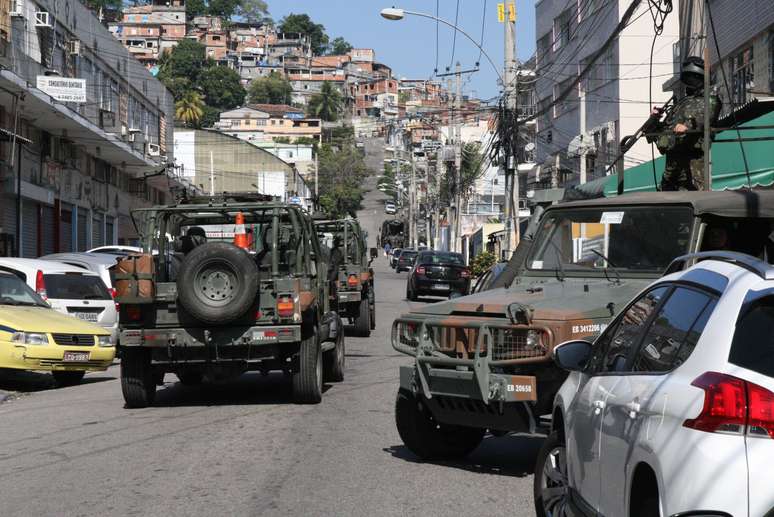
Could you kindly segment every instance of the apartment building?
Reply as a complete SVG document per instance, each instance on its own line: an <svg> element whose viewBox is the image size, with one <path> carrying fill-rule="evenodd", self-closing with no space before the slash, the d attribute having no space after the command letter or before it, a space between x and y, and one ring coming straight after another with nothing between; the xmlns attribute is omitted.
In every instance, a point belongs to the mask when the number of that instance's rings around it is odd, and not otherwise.
<svg viewBox="0 0 774 517"><path fill-rule="evenodd" d="M293 143L299 138L310 138L318 143L321 139L321 131L322 127L320 119L306 118L303 111L287 105L255 104L220 113L220 119L216 126L218 130L243 140L258 142L271 142L279 139Z"/></svg>
<svg viewBox="0 0 774 517"><path fill-rule="evenodd" d="M181 40L186 37L186 13L184 0L151 0L149 4L123 8L123 17L120 21L108 23L108 27L111 33L127 47L134 57L144 63L147 67L152 68L157 65L159 57L165 52L172 49Z"/></svg>
<svg viewBox="0 0 774 517"><path fill-rule="evenodd" d="M353 117L382 117L393 118L398 116L399 86L399 81L394 79L378 79L364 82L357 81L349 86L349 96L354 99L353 108Z"/></svg>
<svg viewBox="0 0 774 517"><path fill-rule="evenodd" d="M657 38L654 49L652 76L649 71L650 49L654 32L652 19L647 12L648 3L640 3L629 24L595 63L590 60L613 32L630 4L623 0L571 0L540 0L536 5L536 74L535 93L538 112L543 113L537 118L535 158L538 165L529 179L529 188L538 189L576 185L603 175L618 153L618 143L623 136L633 134L649 116L650 106L663 104L672 93L662 91L663 80L673 74L672 49L679 36L678 16L673 15L666 18L663 34ZM642 139L624 157L625 168L651 160L650 146ZM589 72L580 83L576 80L580 71L589 67Z"/></svg>
<svg viewBox="0 0 774 517"><path fill-rule="evenodd" d="M334 67L323 66L305 67L290 67L286 66L285 69L287 78L290 82L293 89L292 100L296 104L306 105L314 94L319 93L324 83L329 83L345 97L347 92L346 86L347 76L344 70Z"/></svg>
<svg viewBox="0 0 774 517"><path fill-rule="evenodd" d="M167 144L173 139L173 101L171 95L121 43L113 37L90 10L78 2L71 2L66 10L57 0L15 0L9 10L7 0L0 4L0 203L0 254L32 257L59 251L84 250L97 245L135 242L137 235L129 215L132 208L171 201L170 185L184 187L166 165L173 155Z"/></svg>

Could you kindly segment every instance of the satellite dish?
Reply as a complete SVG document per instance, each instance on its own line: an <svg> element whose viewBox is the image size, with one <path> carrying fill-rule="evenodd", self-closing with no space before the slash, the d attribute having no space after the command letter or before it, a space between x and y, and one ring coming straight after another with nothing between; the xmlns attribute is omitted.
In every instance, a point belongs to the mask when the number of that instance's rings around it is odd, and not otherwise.
<svg viewBox="0 0 774 517"><path fill-rule="evenodd" d="M527 144L526 144L524 148L525 151L530 152L534 150L535 148L535 144L531 142Z"/></svg>

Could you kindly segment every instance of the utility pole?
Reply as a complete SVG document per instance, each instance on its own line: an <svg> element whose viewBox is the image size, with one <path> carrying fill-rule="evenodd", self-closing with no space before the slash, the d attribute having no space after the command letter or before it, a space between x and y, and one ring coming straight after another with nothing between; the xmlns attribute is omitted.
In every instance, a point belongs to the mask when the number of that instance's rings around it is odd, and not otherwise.
<svg viewBox="0 0 774 517"><path fill-rule="evenodd" d="M711 122L710 105L710 66L709 43L709 18L707 14L706 2L702 2L704 42L703 56L704 64L704 107L703 120L704 124L703 147L703 169L704 185L706 190L712 191L711 164L711 137L710 126ZM719 61L721 67L723 61Z"/></svg>
<svg viewBox="0 0 774 517"><path fill-rule="evenodd" d="M413 152L409 144L409 154L411 170L409 197L409 243L411 248L416 248L416 199L417 201L416 192L416 173Z"/></svg>
<svg viewBox="0 0 774 517"><path fill-rule="evenodd" d="M214 166L213 151L210 151L210 196L214 196L215 194L215 181Z"/></svg>
<svg viewBox="0 0 774 517"><path fill-rule="evenodd" d="M455 134L454 142L455 146L455 187L453 199L454 211L454 239L451 245L454 252L462 252L461 239L461 185L462 181L461 160L462 156L461 129L462 122L461 115L461 103L462 99L461 88L461 65L457 61L455 69L456 90L455 99L455 106L456 118L454 126Z"/></svg>
<svg viewBox="0 0 774 517"><path fill-rule="evenodd" d="M517 103L518 93L518 77L516 72L515 53L515 20L516 16L515 3L508 3L507 12L504 18L504 72L503 76L504 86L504 115L506 119L518 121ZM518 200L519 192L517 165L517 156L512 156L510 146L506 146L504 155L505 164L506 189L504 214L505 224L505 259L509 260L512 252L520 237L518 219L518 201L514 204L514 198ZM515 126L514 133L506 140L515 139L518 143L518 125Z"/></svg>
<svg viewBox="0 0 774 517"><path fill-rule="evenodd" d="M452 91L452 79L447 79L447 86L449 110L448 119L448 143L454 146L454 123L453 119L454 115L454 101ZM448 226L447 247L447 251L453 251L453 228L453 198L451 195L451 188L446 188L449 193L449 208L447 212L447 228ZM449 186L453 183L454 171L452 170L453 162L449 161L447 156L443 156L447 173L446 178L447 185Z"/></svg>
<svg viewBox="0 0 774 517"><path fill-rule="evenodd" d="M319 196L319 176L318 172L319 168L318 161L318 154L319 153L315 152L315 169L314 173L315 189L314 193L315 195L315 203L317 203L317 200ZM313 147L313 151L314 153L314 149Z"/></svg>

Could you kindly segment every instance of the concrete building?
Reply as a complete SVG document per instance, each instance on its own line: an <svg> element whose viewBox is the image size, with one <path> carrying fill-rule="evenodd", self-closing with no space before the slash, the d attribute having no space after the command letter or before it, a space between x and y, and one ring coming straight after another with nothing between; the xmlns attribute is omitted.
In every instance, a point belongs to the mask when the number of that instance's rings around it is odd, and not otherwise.
<svg viewBox="0 0 774 517"><path fill-rule="evenodd" d="M222 18L217 16L198 16L193 19L186 37L195 40L205 46L205 54L207 57L217 61L224 59L229 48L229 37L230 33L224 29Z"/></svg>
<svg viewBox="0 0 774 517"><path fill-rule="evenodd" d="M213 130L177 130L174 140L176 163L183 176L206 193L255 191L280 197L283 201L295 196L300 197L306 207L311 196L310 191L303 178L293 166L267 151L230 135Z"/></svg>
<svg viewBox="0 0 774 517"><path fill-rule="evenodd" d="M160 56L165 52L172 49L181 40L186 36L186 13L184 0L152 0L146 5L141 5L123 8L123 17L120 21L108 23L109 29L129 50L134 56L150 68L156 67Z"/></svg>
<svg viewBox="0 0 774 517"><path fill-rule="evenodd" d="M0 208L0 254L30 257L59 251L82 250L105 244L133 242L138 237L128 214L133 208L171 201L170 181L174 179L164 166L171 157L173 103L171 95L121 43L112 36L91 11L79 2L70 2L67 10L54 0L14 2L14 9L7 9L8 1L0 5Z"/></svg>
<svg viewBox="0 0 774 517"><path fill-rule="evenodd" d="M292 166L295 167L305 180L309 178L310 175L314 174L315 168L314 147L310 144L303 144L253 141L252 144L271 153Z"/></svg>
<svg viewBox="0 0 774 517"><path fill-rule="evenodd" d="M321 140L321 120L306 118L303 111L287 105L255 104L221 113L216 128L221 131L244 140L259 142L264 141L287 140L293 144L300 137L310 138L318 142Z"/></svg>
<svg viewBox="0 0 774 517"><path fill-rule="evenodd" d="M657 38L654 50L652 77L649 77L650 47L654 34L653 21L647 12L648 3L640 3L629 24L591 67L588 74L578 85L576 79L614 30L631 2L623 0L592 1L540 0L536 5L536 93L539 111L546 112L537 119L536 161L539 165L531 181L536 189L569 186L584 182L602 175L618 154L618 144L623 136L634 134L651 113L648 92L652 89L652 105L661 105L670 97L661 88L664 78L672 75L672 48L679 36L678 17L673 15L666 18L663 34ZM652 150L643 138L624 157L625 168L650 160Z"/></svg>

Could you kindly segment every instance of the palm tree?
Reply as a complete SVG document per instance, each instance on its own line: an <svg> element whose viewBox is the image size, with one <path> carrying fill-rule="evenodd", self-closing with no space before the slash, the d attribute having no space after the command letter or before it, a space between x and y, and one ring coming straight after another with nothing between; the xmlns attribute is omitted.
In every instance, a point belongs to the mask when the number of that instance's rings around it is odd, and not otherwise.
<svg viewBox="0 0 774 517"><path fill-rule="evenodd" d="M175 117L189 127L196 127L199 123L204 113L204 102L200 94L194 91L190 91L185 93L181 99L175 105Z"/></svg>
<svg viewBox="0 0 774 517"><path fill-rule="evenodd" d="M340 92L333 87L330 82L325 81L322 86L320 92L312 97L309 102L309 114L326 121L333 121L337 120L341 108L342 100Z"/></svg>

